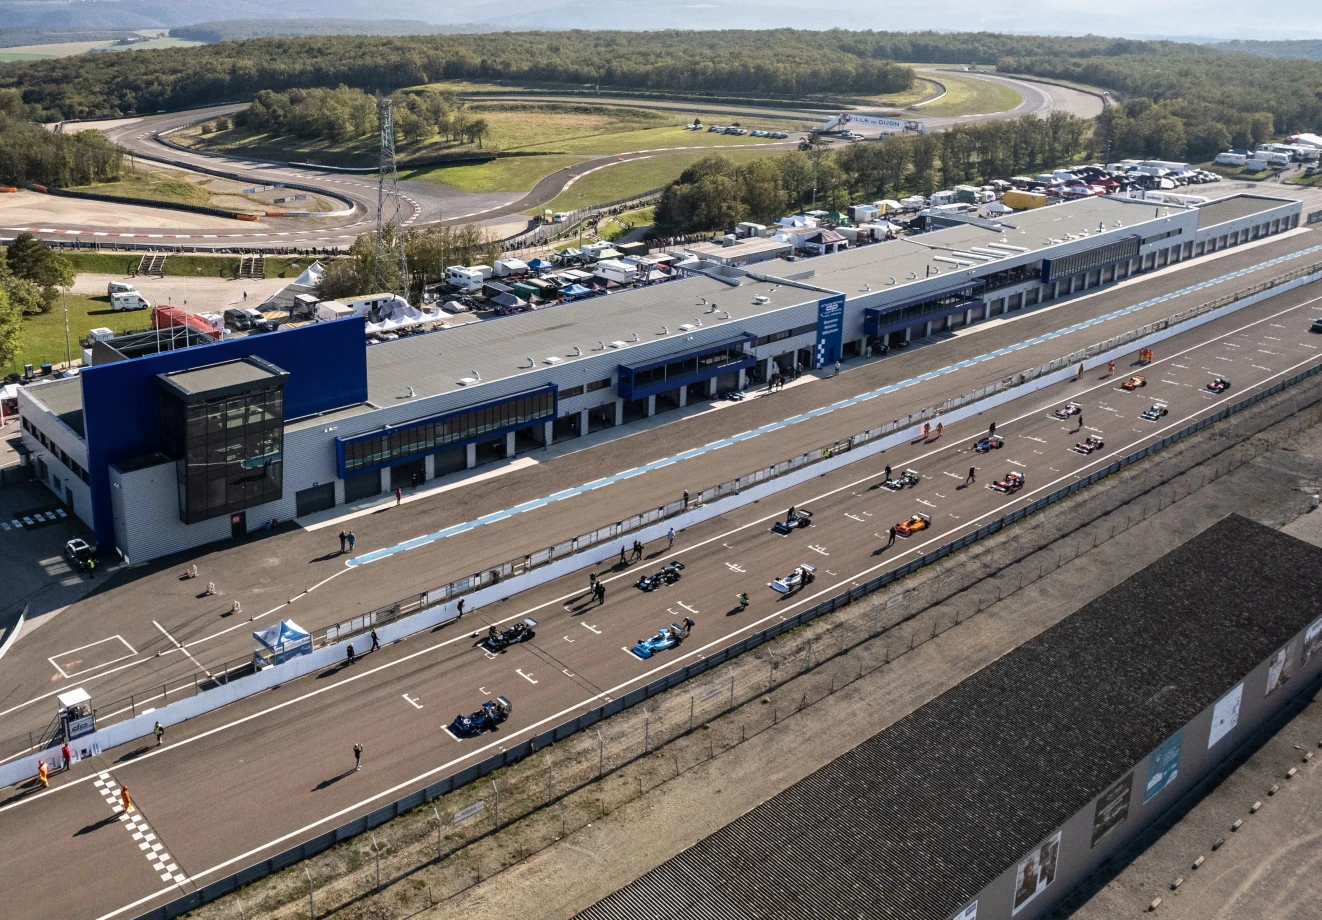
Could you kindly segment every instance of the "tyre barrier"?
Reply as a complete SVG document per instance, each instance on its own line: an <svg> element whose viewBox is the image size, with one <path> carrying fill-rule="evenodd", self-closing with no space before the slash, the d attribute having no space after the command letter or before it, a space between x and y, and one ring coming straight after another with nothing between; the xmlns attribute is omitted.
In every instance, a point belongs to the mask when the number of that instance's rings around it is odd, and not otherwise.
<svg viewBox="0 0 1322 920"><path fill-rule="evenodd" d="M0 193L15 193L19 190L15 187L11 186L0 186Z"/></svg>
<svg viewBox="0 0 1322 920"><path fill-rule="evenodd" d="M257 222L259 219L258 215L242 213L235 213L234 215L235 219L243 221Z"/></svg>

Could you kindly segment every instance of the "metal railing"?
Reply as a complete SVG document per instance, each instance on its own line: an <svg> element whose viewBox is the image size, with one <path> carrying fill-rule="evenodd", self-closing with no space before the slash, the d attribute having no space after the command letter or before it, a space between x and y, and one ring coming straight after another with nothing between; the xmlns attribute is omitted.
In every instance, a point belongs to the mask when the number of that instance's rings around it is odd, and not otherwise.
<svg viewBox="0 0 1322 920"><path fill-rule="evenodd" d="M441 839L462 838L448 853L502 827L502 806L506 825L540 807L553 804L607 773L606 746L600 727L605 720L634 708L822 616L841 609L1018 522L1139 461L1322 372L1322 362L1231 405L895 569L837 595L660 678L384 806L138 916L138 920L171 920L290 866L323 853L341 843L460 790L504 768L521 764L535 752L540 752L591 727L598 727L598 742L579 746L576 763L562 763L557 774L548 755L544 775L532 760L521 801L492 782L496 805L489 809L485 797L447 813L448 821L436 815L434 856L425 857L429 863L448 855ZM787 668L786 656L770 655L770 674L759 680L743 679L736 690L736 678L712 684L679 701L681 711L644 708L640 726L627 739L631 752L609 762L611 771L653 753L662 743L686 734L752 699L763 698L799 674L916 618L923 611L908 609L902 594L894 612L872 605L866 628L851 630L842 623L837 641L827 645L824 637L805 636L802 670ZM486 830L454 830L480 815L495 820ZM378 854L376 890L380 890L379 849ZM918 642L917 632L910 639L909 649ZM889 645L885 652L885 663L892 659ZM939 624L932 625L932 636L939 634Z"/></svg>
<svg viewBox="0 0 1322 920"><path fill-rule="evenodd" d="M1058 371L1277 286L1322 271L1321 260L1086 347L1046 363L876 427L830 443L697 492L687 503L681 499L648 509L542 549L486 567L471 574L397 600L312 633L314 649L358 637L439 604L445 603L608 542L616 541L692 509L856 449L885 436ZM135 716L143 707L158 708L173 700L211 689L253 672L251 653L207 668L206 673L178 679L97 707L98 728ZM0 759L0 763L50 747L51 738L31 733L8 741L0 750L13 752Z"/></svg>
<svg viewBox="0 0 1322 920"><path fill-rule="evenodd" d="M652 204L660 199L660 189L655 189L629 198L578 209L567 213L566 220L553 224L542 223L518 234L500 241L503 251L508 254L529 249L541 249L560 239L568 239L576 235L580 224L596 216L602 216Z"/></svg>

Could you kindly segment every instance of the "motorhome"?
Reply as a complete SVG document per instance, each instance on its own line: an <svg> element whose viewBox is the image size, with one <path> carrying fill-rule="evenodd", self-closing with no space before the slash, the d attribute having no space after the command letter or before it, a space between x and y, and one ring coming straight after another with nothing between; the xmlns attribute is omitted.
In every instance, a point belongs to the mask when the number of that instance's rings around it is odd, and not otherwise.
<svg viewBox="0 0 1322 920"><path fill-rule="evenodd" d="M107 286L107 296L112 296L118 293L137 293L135 286L129 282L115 281L110 281Z"/></svg>
<svg viewBox="0 0 1322 920"><path fill-rule="evenodd" d="M481 290L484 280L482 273L474 268L462 266L449 266L447 270L447 281L453 287L465 292L475 292Z"/></svg>
<svg viewBox="0 0 1322 920"><path fill-rule="evenodd" d="M153 305L135 290L127 292L123 292L111 294L111 301L112 309L117 311L126 310L150 309Z"/></svg>

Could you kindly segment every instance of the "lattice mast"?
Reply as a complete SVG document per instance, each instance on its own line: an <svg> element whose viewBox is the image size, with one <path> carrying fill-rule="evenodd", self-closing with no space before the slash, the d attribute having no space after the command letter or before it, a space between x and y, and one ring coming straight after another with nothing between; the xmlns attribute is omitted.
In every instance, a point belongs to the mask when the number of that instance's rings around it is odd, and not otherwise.
<svg viewBox="0 0 1322 920"><path fill-rule="evenodd" d="M378 109L380 132L377 221L375 238L374 283L376 292L392 291L407 298L409 289L407 261L402 220L403 208L398 187L392 107L392 99L378 95ZM398 261L398 279L394 285L386 286L384 265Z"/></svg>

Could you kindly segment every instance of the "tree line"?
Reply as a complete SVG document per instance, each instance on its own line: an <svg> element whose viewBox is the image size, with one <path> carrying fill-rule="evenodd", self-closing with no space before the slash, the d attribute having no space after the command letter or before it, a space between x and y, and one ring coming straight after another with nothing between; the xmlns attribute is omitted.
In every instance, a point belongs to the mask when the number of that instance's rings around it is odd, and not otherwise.
<svg viewBox="0 0 1322 920"><path fill-rule="evenodd" d="M333 89L297 89L280 92L260 91L249 107L235 114L232 124L276 137L287 136L341 142L375 134L379 129L377 99L361 90L342 85ZM392 98L396 139L414 143L428 140L440 133L456 143L481 143L489 133L488 122L459 104L454 93L435 91L396 92ZM211 132L229 129L228 120L219 119L207 126Z"/></svg>
<svg viewBox="0 0 1322 920"><path fill-rule="evenodd" d="M664 190L655 212L656 232L666 235L730 228L743 219L768 224L787 214L811 206L840 212L853 202L918 193L928 195L939 187L984 182L1021 173L1034 173L1078 159L1090 151L1091 122L1057 111L1044 119L1033 117L956 127L940 134L890 137L833 149L819 145L811 150L736 164L722 156L707 157L690 166Z"/></svg>
<svg viewBox="0 0 1322 920"><path fill-rule="evenodd" d="M38 106L46 120L121 116L253 98L260 90L347 86L375 92L450 80L507 81L586 85L648 91L770 95L877 94L905 91L912 85L913 71L856 46L855 33L780 30L703 32L510 32L497 34L388 37L334 36L256 39L190 48L141 50L131 55L89 55L0 66L0 86L19 89L28 103Z"/></svg>
<svg viewBox="0 0 1322 920"><path fill-rule="evenodd" d="M32 113L15 90L0 90L0 185L20 186L30 182L57 187L66 187L118 180L121 174L124 152L98 132L91 131L68 134L51 132L29 120Z"/></svg>
<svg viewBox="0 0 1322 920"><path fill-rule="evenodd" d="M387 251L392 251L402 232L408 265L408 300L419 304L424 287L442 281L446 276L446 267L452 265L490 264L502 254L501 246L483 229L470 224L456 227L434 226L419 229L386 227ZM351 247L348 257L334 261L327 268L318 289L318 296L324 299L348 298L378 292L376 266L376 245L374 233L359 235ZM399 284L399 267L396 258L386 258L381 266L381 289L396 290Z"/></svg>

